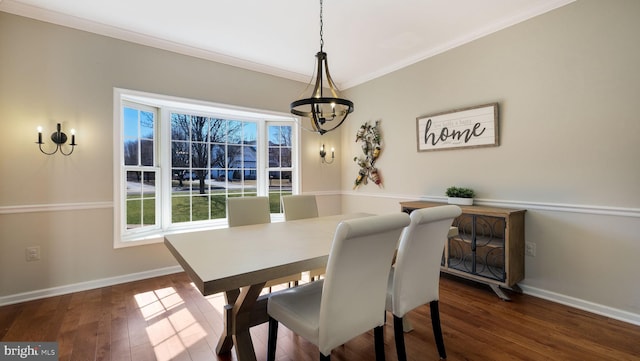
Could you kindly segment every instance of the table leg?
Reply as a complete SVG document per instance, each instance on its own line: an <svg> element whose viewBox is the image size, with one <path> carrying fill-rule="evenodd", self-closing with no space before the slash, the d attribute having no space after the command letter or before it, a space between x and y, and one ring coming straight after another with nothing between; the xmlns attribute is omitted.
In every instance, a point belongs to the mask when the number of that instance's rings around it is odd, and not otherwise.
<svg viewBox="0 0 640 361"><path fill-rule="evenodd" d="M232 312L233 306L226 304L223 309L223 320L224 324L223 327L223 331L219 339L216 349L216 354L224 354L230 352L233 346L233 341L231 332L232 328Z"/></svg>
<svg viewBox="0 0 640 361"><path fill-rule="evenodd" d="M230 292L225 295L228 301L233 301L233 304L226 305L224 309L224 329L216 348L218 354L229 352L234 345L238 361L255 361L256 357L255 352L251 338L249 328L257 323L255 316L252 316L256 303L265 283L261 283L247 287L241 288L239 295L235 292Z"/></svg>
<svg viewBox="0 0 640 361"><path fill-rule="evenodd" d="M229 305L233 305L236 301L240 293L240 289L234 289L232 290L226 291L224 294L226 304Z"/></svg>
<svg viewBox="0 0 640 361"><path fill-rule="evenodd" d="M216 354L222 354L230 352L233 346L232 331L232 319L233 321L232 313L233 305L235 304L238 297L240 293L240 289L236 289L228 291L224 294L226 304L223 309L223 331L216 347Z"/></svg>
<svg viewBox="0 0 640 361"><path fill-rule="evenodd" d="M251 317L251 313L263 288L265 283L242 288L239 296L233 308L233 315L234 321L232 324L233 328L232 335L236 350L236 354L239 361L255 361L256 357L255 352L251 338L249 328L253 325Z"/></svg>

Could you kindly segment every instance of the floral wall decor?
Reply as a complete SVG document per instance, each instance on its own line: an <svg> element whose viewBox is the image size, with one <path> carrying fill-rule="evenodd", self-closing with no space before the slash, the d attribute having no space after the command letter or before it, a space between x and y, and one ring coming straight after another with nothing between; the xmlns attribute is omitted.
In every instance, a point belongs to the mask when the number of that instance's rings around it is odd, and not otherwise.
<svg viewBox="0 0 640 361"><path fill-rule="evenodd" d="M379 170L375 167L375 163L381 153L382 147L382 139L379 127L379 119L373 126L366 122L358 129L355 141L362 143L361 147L364 155L354 157L354 161L361 167L354 182L353 190L362 185L367 185L369 180L382 188L382 179L380 175Z"/></svg>

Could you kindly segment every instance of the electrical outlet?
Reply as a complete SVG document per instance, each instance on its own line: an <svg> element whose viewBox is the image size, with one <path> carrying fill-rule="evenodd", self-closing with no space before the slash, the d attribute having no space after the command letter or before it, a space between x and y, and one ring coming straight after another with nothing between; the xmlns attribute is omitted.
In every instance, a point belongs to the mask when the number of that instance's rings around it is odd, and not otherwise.
<svg viewBox="0 0 640 361"><path fill-rule="evenodd" d="M534 257L536 256L536 243L530 242L525 242L525 253L527 256Z"/></svg>
<svg viewBox="0 0 640 361"><path fill-rule="evenodd" d="M26 247L26 261L28 262L35 261L39 261L41 258L40 252L40 248L41 247L37 246Z"/></svg>

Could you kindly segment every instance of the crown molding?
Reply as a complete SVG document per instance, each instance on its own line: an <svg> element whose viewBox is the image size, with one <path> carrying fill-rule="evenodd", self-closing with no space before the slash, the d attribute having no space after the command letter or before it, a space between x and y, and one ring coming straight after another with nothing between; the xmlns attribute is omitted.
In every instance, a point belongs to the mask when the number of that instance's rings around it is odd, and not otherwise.
<svg viewBox="0 0 640 361"><path fill-rule="evenodd" d="M439 47L427 49L423 52L411 57L402 60L382 69L348 81L341 83L343 89L347 89L396 71L417 63L476 40L527 20L572 3L577 0L558 0L550 2L508 18L503 19L477 31L441 44Z"/></svg>
<svg viewBox="0 0 640 361"><path fill-rule="evenodd" d="M0 11L97 34L121 40L195 57L253 71L296 81L308 83L310 76L249 61L199 48L185 45L136 32L76 17L11 0L0 0ZM363 76L340 82L339 87L344 90L393 72L501 30L571 3L577 0L556 0L547 2L537 7L523 12L509 18L502 19L482 29L442 44L438 47L427 49L425 51Z"/></svg>
<svg viewBox="0 0 640 361"><path fill-rule="evenodd" d="M74 29L79 30L134 43L219 63L257 72L305 83L309 81L309 76L294 72L253 62L195 47L185 45L136 32L100 23L22 3L11 0L0 0L0 11Z"/></svg>

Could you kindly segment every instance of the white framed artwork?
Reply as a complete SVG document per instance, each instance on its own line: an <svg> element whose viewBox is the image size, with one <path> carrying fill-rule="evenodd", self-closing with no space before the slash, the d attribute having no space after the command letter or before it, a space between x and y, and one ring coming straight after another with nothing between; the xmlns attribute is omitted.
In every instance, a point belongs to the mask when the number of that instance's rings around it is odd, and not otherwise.
<svg viewBox="0 0 640 361"><path fill-rule="evenodd" d="M492 103L429 115L416 118L417 132L417 148L418 152L458 148L499 146L498 117L498 103Z"/></svg>

